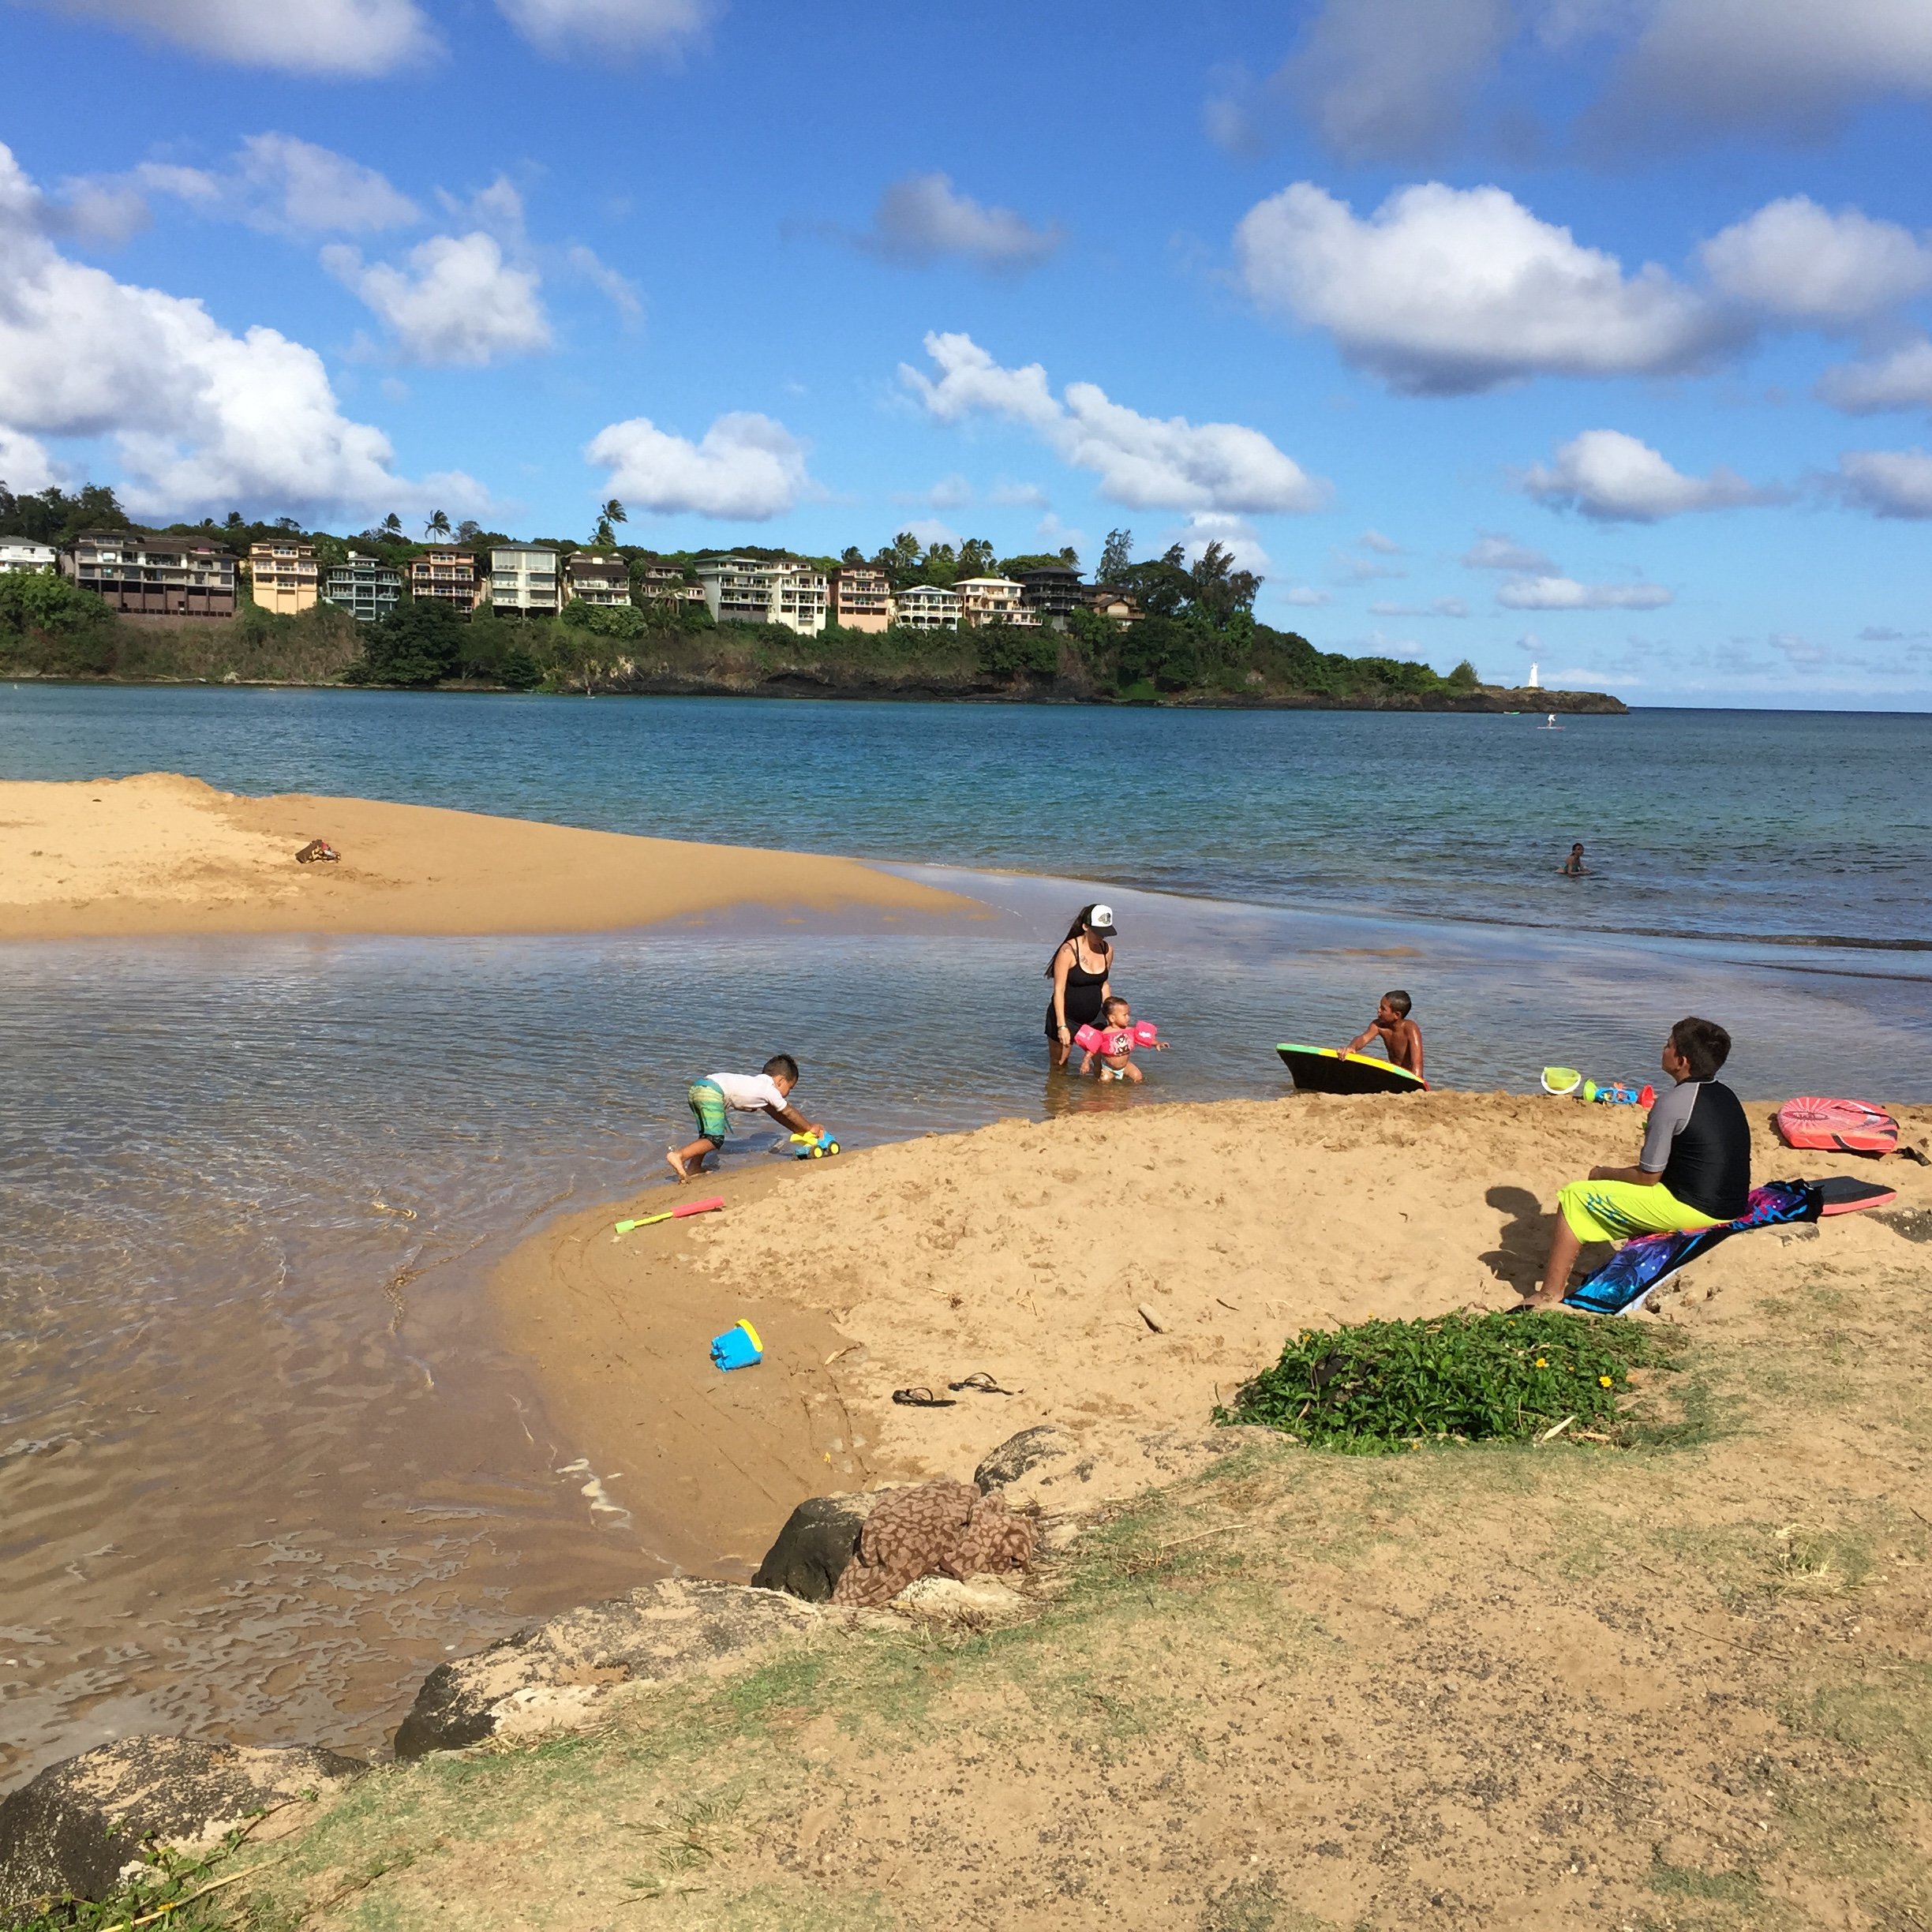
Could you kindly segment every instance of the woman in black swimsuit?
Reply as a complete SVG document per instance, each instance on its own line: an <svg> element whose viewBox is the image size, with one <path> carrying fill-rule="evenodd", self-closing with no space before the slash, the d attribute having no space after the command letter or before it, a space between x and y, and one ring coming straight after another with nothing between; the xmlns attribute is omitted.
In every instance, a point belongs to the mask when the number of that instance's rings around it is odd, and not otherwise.
<svg viewBox="0 0 1932 1932"><path fill-rule="evenodd" d="M1095 1023L1110 992L1110 979L1115 930L1111 908L1098 903L1083 908L1052 958L1046 975L1053 981L1053 993L1044 1024L1052 1068L1065 1067L1069 1059L1074 1033L1081 1027Z"/></svg>

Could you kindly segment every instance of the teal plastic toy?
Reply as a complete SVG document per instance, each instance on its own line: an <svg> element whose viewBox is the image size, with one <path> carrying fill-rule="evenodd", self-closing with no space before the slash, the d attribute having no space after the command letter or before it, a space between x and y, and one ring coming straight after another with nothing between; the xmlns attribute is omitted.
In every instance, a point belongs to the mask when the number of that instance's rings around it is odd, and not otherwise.
<svg viewBox="0 0 1932 1932"><path fill-rule="evenodd" d="M794 1147L794 1158L800 1159L818 1159L841 1152L840 1144L828 1131L815 1134L794 1133L790 1136Z"/></svg>
<svg viewBox="0 0 1932 1932"><path fill-rule="evenodd" d="M749 1320L742 1320L712 1340L710 1357L719 1369L725 1372L758 1364L762 1359L762 1341Z"/></svg>

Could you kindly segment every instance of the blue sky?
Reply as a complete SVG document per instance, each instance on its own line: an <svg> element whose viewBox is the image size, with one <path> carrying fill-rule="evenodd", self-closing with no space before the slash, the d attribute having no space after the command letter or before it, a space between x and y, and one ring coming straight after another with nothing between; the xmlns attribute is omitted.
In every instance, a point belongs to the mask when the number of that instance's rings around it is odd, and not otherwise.
<svg viewBox="0 0 1932 1932"><path fill-rule="evenodd" d="M623 498L638 542L875 548L898 530L990 537L1002 552L1076 543L1090 565L1116 524L1142 552L1220 537L1265 575L1257 612L1321 644L1608 687L1635 701L1932 708L1932 234L1926 170L1932 7L1902 0L1318 0L1312 5L794 6L696 0L0 0L0 475L17 489L97 477L148 516L290 512L341 525L441 508L520 533L587 534L603 496Z"/></svg>

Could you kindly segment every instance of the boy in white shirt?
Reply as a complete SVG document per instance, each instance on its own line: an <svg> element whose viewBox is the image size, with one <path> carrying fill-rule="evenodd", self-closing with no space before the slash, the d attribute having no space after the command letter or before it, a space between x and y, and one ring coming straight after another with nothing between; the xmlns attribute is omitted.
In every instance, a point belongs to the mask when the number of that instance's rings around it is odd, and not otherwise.
<svg viewBox="0 0 1932 1932"><path fill-rule="evenodd" d="M667 1151L667 1160L681 1183L702 1170L706 1157L715 1150L721 1151L728 1133L728 1112L766 1113L794 1132L817 1135L822 1130L790 1106L788 1097L800 1078L797 1063L791 1056L781 1054L769 1060L758 1076L713 1073L691 1084L687 1097L698 1129L698 1137L684 1147Z"/></svg>

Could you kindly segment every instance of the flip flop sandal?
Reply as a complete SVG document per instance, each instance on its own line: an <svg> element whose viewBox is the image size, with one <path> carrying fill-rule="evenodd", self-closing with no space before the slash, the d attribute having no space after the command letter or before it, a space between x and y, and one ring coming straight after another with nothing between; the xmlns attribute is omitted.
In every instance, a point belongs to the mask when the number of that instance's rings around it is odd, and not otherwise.
<svg viewBox="0 0 1932 1932"><path fill-rule="evenodd" d="M915 1387L893 1391L891 1399L896 1405L933 1408L957 1406L951 1398L938 1395L929 1387Z"/></svg>
<svg viewBox="0 0 1932 1932"><path fill-rule="evenodd" d="M988 1372L975 1372L957 1381L949 1383L948 1388L954 1391L969 1391L980 1393L1010 1396L1020 1395L1024 1391L1005 1389Z"/></svg>

